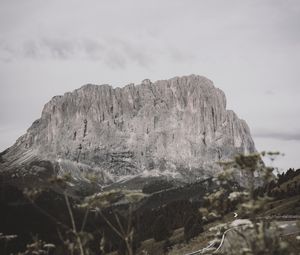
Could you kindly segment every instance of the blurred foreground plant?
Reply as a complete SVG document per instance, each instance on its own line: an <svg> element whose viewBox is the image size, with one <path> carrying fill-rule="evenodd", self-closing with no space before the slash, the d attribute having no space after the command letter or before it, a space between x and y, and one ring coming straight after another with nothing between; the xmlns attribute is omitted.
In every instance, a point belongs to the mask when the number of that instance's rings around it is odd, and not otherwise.
<svg viewBox="0 0 300 255"><path fill-rule="evenodd" d="M255 153L248 155L237 155L233 161L219 162L224 170L217 178L221 188L209 196L211 205L220 203L220 195L226 192L225 185L233 182L238 178L239 174L246 180L243 184L244 187L235 190L231 188L229 195L225 200L229 203L236 201L238 216L245 219L234 221L230 224L222 224L217 231L216 237L219 241L219 247L213 252L217 254L252 255L282 255L293 254L289 249L288 244L280 238L281 231L276 223L257 218L257 214L263 210L268 202L273 199L265 194L261 197L255 195L255 188L260 185L265 185L274 179L275 175L273 174L274 168L265 166L261 159L261 156L269 155L273 158L280 153L263 152L262 154ZM218 206L214 207L218 214L222 214L224 208ZM228 239L226 248L222 247L226 233Z"/></svg>

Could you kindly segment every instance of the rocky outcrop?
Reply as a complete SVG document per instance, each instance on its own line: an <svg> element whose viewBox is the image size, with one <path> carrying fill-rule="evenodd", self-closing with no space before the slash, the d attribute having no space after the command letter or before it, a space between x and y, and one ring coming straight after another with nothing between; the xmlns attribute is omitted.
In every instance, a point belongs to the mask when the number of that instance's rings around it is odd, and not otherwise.
<svg viewBox="0 0 300 255"><path fill-rule="evenodd" d="M153 82L145 80L139 85L130 84L122 88L114 88L108 85L85 85L78 89L60 96L53 97L44 107L41 118L35 121L24 136L19 138L13 146L2 155L2 169L8 169L23 165L34 160L48 160L56 164L59 173L70 172L74 178L85 178L90 173L96 176L103 183L118 181L138 175L164 175L176 177L187 180L210 175L219 170L215 162L231 158L237 153L247 153L256 151L246 122L238 118L234 112L226 109L226 99L224 93L213 85L211 81L201 76L192 75Z"/></svg>

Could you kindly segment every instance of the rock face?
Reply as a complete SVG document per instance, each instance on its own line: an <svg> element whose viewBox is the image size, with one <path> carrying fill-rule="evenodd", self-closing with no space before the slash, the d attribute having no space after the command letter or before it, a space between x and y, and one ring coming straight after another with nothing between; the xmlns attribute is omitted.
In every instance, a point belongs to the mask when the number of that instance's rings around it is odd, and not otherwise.
<svg viewBox="0 0 300 255"><path fill-rule="evenodd" d="M237 153L247 153L254 152L255 148L246 122L238 118L234 112L226 109L226 99L224 93L213 85L211 81L201 76L192 75L153 82L145 80L139 85L130 84L122 88L114 88L108 85L86 85L72 92L66 93L62 96L53 97L44 107L41 118L35 121L24 136L19 138L14 145L2 154L2 168L11 169L31 162L35 160L48 160L56 164L59 173L69 172L75 178L86 178L87 174L91 173L95 174L101 183L113 182L139 175L166 175L189 180L210 175L219 170L215 162L231 158Z"/></svg>

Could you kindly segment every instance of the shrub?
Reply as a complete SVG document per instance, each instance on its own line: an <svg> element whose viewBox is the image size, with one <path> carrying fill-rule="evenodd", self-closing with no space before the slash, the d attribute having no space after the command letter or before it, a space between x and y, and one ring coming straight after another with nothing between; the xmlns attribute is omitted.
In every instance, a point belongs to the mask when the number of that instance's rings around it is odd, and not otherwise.
<svg viewBox="0 0 300 255"><path fill-rule="evenodd" d="M187 242L192 238L198 235L202 232L203 232L203 228L202 215L199 213L194 213L189 216L185 222L184 227L184 235L185 239Z"/></svg>
<svg viewBox="0 0 300 255"><path fill-rule="evenodd" d="M153 225L153 237L155 240L156 241L160 241L165 240L169 237L171 236L171 232L168 225L167 220L167 219L164 215L160 215L155 221Z"/></svg>
<svg viewBox="0 0 300 255"><path fill-rule="evenodd" d="M156 181L152 181L147 184L145 184L142 190L143 193L148 194L149 194L160 191L174 187L174 185L166 180L154 180Z"/></svg>

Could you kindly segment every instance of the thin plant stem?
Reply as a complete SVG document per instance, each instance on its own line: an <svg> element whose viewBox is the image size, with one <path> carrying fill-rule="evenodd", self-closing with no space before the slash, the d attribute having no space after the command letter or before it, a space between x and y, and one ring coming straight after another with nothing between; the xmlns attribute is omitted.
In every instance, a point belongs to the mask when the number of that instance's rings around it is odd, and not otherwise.
<svg viewBox="0 0 300 255"><path fill-rule="evenodd" d="M84 229L87 221L89 211L89 207L87 207L84 217L81 228L81 232L83 232Z"/></svg>
<svg viewBox="0 0 300 255"><path fill-rule="evenodd" d="M76 237L77 242L79 246L80 252L81 255L84 255L83 245L82 244L81 239L76 229L75 221L74 218L72 210L70 204L67 194L64 192L65 199L69 213L73 229L73 231Z"/></svg>

